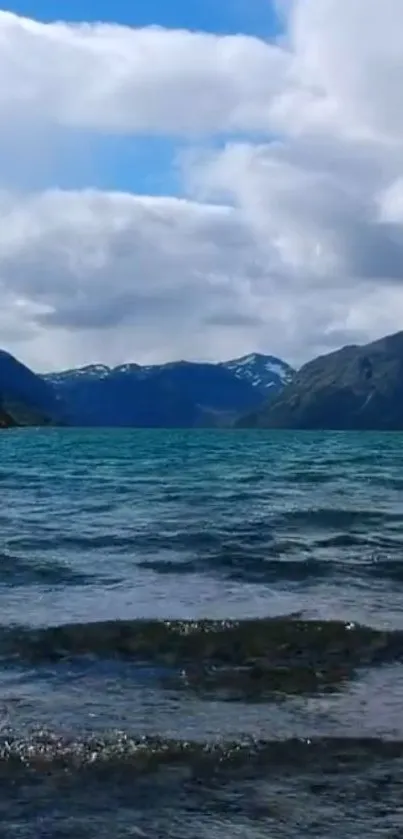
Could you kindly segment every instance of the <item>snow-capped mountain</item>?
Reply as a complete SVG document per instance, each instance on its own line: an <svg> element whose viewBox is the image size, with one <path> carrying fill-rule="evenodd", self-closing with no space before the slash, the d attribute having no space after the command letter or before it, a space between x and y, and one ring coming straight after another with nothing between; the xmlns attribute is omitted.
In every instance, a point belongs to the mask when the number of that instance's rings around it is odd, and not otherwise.
<svg viewBox="0 0 403 839"><path fill-rule="evenodd" d="M180 361L160 365L144 366L133 363L122 364L113 368L100 364L44 375L47 385L52 385L58 397L66 407L70 424L77 425L143 426L184 427L229 422L238 415L257 408L268 399L278 393L289 380L293 372L290 367L278 358L255 353L245 357L221 363L204 363Z"/></svg>
<svg viewBox="0 0 403 839"><path fill-rule="evenodd" d="M221 365L234 374L237 378L245 380L255 387L262 391L266 391L279 390L291 381L294 372L293 368L281 359L273 356L256 353L254 353L222 363Z"/></svg>
<svg viewBox="0 0 403 839"><path fill-rule="evenodd" d="M87 426L164 427L196 427L229 423L239 415L259 407L263 400L262 392L255 388L245 379L239 378L223 366L212 363L178 362L159 366L145 367L129 364L111 369L97 366L46 376L47 385L51 384L62 402L66 405L69 424Z"/></svg>
<svg viewBox="0 0 403 839"><path fill-rule="evenodd" d="M76 379L102 379L108 377L112 370L110 367L100 364L96 364L92 365L88 365L80 368L74 368L52 373L45 374L42 378L51 383L56 384L70 381Z"/></svg>
<svg viewBox="0 0 403 839"><path fill-rule="evenodd" d="M209 365L210 369L215 366L226 369L237 377L263 392L280 389L289 383L294 373L293 367L275 356L253 353L236 359ZM47 374L44 378L55 385L79 380L100 380L123 374L131 374L143 379L191 364L193 369L197 369L197 362L192 362L179 361L156 365L143 366L135 363L126 363L113 368L102 364L95 364L73 369Z"/></svg>

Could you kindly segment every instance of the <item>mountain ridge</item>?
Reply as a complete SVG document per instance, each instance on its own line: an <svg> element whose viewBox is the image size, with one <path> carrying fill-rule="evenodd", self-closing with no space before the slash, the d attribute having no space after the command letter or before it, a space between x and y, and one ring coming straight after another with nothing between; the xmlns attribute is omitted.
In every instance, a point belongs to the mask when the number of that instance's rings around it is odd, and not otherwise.
<svg viewBox="0 0 403 839"><path fill-rule="evenodd" d="M123 364L113 368L99 364L39 376L4 350L0 352L0 426L43 424L106 427L183 427L281 428L335 430L403 430L403 330L364 345L350 345L311 360L297 372L275 356L254 353L224 362L210 363L181 361L158 365Z"/></svg>
<svg viewBox="0 0 403 839"><path fill-rule="evenodd" d="M180 361L157 365L121 364L114 368L99 364L43 375L44 381L53 385L61 400L66 404L69 424L156 427L166 426L193 427L232 425L238 415L261 404L267 397L268 390L274 393L283 385L283 380L289 376L291 367L276 357L251 354L240 359L217 363ZM267 359L266 370L262 370L263 359Z"/></svg>
<svg viewBox="0 0 403 839"><path fill-rule="evenodd" d="M268 404L262 406L236 421L236 427L309 429L324 430L381 430L390 431L403 430L403 330L363 345L350 345L311 360L298 371L288 385Z"/></svg>
<svg viewBox="0 0 403 839"><path fill-rule="evenodd" d="M205 365L227 369L239 378L247 380L254 386L259 386L264 390L283 385L295 372L289 364L275 356L255 352L238 358L217 362L208 362L188 361L184 359L149 365L141 365L135 362L128 362L113 366L101 364L90 364L74 368L69 368L59 371L45 373L39 375L46 381L57 383L64 381L73 377L104 378L112 374L127 373L152 374L177 367L189 365L200 366Z"/></svg>

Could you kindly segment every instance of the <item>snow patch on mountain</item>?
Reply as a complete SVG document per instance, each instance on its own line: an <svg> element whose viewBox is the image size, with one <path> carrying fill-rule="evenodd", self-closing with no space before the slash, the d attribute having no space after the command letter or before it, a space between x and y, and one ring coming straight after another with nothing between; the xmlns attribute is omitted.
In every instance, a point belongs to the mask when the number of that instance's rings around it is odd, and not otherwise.
<svg viewBox="0 0 403 839"><path fill-rule="evenodd" d="M294 371L287 363L276 357L257 353L252 353L242 357L224 362L220 362L216 365L212 364L212 369L216 366L224 368L240 379L247 382L264 394L282 389L292 378ZM144 379L152 375L157 375L171 369L188 366L190 362L181 361L158 365L152 365L142 366L133 362L122 364L113 368L100 364L89 365L79 368L48 374L44 377L47 381L58 384L80 380L106 379L111 376L136 374L138 378Z"/></svg>
<svg viewBox="0 0 403 839"><path fill-rule="evenodd" d="M269 391L274 388L279 389L285 386L292 378L294 371L287 363L273 356L269 356L257 353L253 353L248 355L222 363L222 365L239 378L249 381L255 387L263 391Z"/></svg>
<svg viewBox="0 0 403 839"><path fill-rule="evenodd" d="M85 378L89 379L94 378L98 379L107 377L111 373L111 368L105 365L99 364L95 364L93 365L87 365L83 367L65 370L58 372L45 374L42 378L50 382L57 383L76 379Z"/></svg>

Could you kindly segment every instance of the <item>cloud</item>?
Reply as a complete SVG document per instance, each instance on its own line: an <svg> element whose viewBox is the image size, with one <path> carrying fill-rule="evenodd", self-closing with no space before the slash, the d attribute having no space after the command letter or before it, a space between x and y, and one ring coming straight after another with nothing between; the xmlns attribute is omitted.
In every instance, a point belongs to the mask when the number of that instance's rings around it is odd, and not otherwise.
<svg viewBox="0 0 403 839"><path fill-rule="evenodd" d="M0 115L2 119L34 124L38 122L73 129L81 128L104 132L161 132L177 134L258 129L267 125L267 103L284 85L288 59L282 50L257 38L242 36L225 36L152 27L138 29L108 24L91 24L41 23L0 11L0 76L9 81L0 90Z"/></svg>
<svg viewBox="0 0 403 839"><path fill-rule="evenodd" d="M51 189L36 194L6 188L0 196L0 284L2 292L1 342L40 369L90 361L117 363L128 359L149 362L178 357L221 358L256 349L279 353L295 364L346 342L364 341L403 327L403 119L400 102L403 79L403 4L398 0L280 0L286 31L274 44L257 38L102 25L43 24L0 12L0 73L9 81L0 92L0 148L6 139L11 149L35 137L45 141L46 155L57 137L74 132L75 142L88 142L88 131L100 134L151 132L195 137L193 149L179 162L183 175L183 198L149 197L90 189L80 192ZM242 132L246 139L214 149L210 139L216 134ZM6 179L0 157L0 183Z"/></svg>
<svg viewBox="0 0 403 839"><path fill-rule="evenodd" d="M298 78L302 95L310 93L312 125L315 117L325 125L328 120L345 134L397 141L400 145L403 126L403 115L400 105L403 68L403 8L400 0L299 0L291 3L288 24L289 41L293 55L293 74ZM297 112L296 118L301 120L301 114Z"/></svg>
<svg viewBox="0 0 403 839"><path fill-rule="evenodd" d="M280 208L266 239L262 234L265 216L251 220L242 200L237 207L166 198L141 198L126 194L91 191L70 193L54 190L40 195L21 196L3 193L0 203L0 281L4 321L19 328L7 332L7 346L39 369L99 360L116 364L127 359L150 362L183 357L215 360L256 349L276 351L296 363L339 342L343 336L361 338L388 330L399 313L403 316L403 287L390 280L380 286L371 276L350 282L327 269L325 258L320 269L301 247L301 241L309 248L309 234L292 226L294 208Z"/></svg>
<svg viewBox="0 0 403 839"><path fill-rule="evenodd" d="M284 281L305 282L309 275L311 283L322 286L327 282L341 287L354 281L402 281L403 231L396 214L402 205L398 199L403 199L402 180L395 182L397 161L382 155L373 143L321 140L320 145L312 139L293 138L262 145L230 144L222 151L192 156L186 165L190 191L207 200L225 198L243 209L244 216L263 246L275 252Z"/></svg>
<svg viewBox="0 0 403 839"><path fill-rule="evenodd" d="M261 326L262 320L251 283L251 276L262 277L266 272L266 258L261 264L252 234L232 207L204 205L178 199L139 198L128 194L88 192L49 191L40 195L21 196L4 193L0 202L0 285L10 308L29 326L34 342L47 335L68 335L72 345L93 344L105 360L122 360L126 357L155 360L182 355L213 357L226 349L226 340L232 346L235 339L221 334L220 323L230 333ZM41 366L55 362L55 353L47 348L43 359L35 358Z"/></svg>
<svg viewBox="0 0 403 839"><path fill-rule="evenodd" d="M285 35L271 42L247 35L227 36L154 27L138 28L108 24L43 23L0 11L0 74L7 81L0 90L0 118L15 123L114 132L200 133L238 131L334 132L361 137L376 137L400 142L403 123L400 92L403 69L403 8L400 0L297 0L285 3Z"/></svg>

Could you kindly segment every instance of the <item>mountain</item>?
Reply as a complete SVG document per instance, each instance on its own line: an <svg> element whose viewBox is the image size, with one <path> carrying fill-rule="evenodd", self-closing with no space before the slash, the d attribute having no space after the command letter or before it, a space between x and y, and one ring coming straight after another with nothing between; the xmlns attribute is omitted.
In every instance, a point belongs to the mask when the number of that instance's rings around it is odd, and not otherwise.
<svg viewBox="0 0 403 839"><path fill-rule="evenodd" d="M62 422L63 406L54 388L7 352L0 350L0 427L7 427L11 425L39 425Z"/></svg>
<svg viewBox="0 0 403 839"><path fill-rule="evenodd" d="M62 371L43 375L42 379L51 383L52 384L56 384L76 378L80 378L91 379L89 378L99 379L109 375L112 369L104 365L90 365L80 368L73 368Z"/></svg>
<svg viewBox="0 0 403 839"><path fill-rule="evenodd" d="M267 396L268 391L276 392L281 389L290 382L295 372L287 363L276 357L257 353L253 353L239 358L224 362L219 365L230 371L238 378L248 382Z"/></svg>
<svg viewBox="0 0 403 839"><path fill-rule="evenodd" d="M349 346L325 356L319 357L304 365L287 386L269 403L249 413L235 424L240 427L353 430L403 430L403 331L363 346Z"/></svg>
<svg viewBox="0 0 403 839"><path fill-rule="evenodd" d="M270 428L403 430L403 331L363 346L350 346L308 362L297 374L281 360L256 353L217 364L204 364L186 361L145 367L135 364L125 364L113 369L103 365L94 365L39 377L5 351L0 351L0 428L21 425L65 424L90 426L181 427L225 426Z"/></svg>
<svg viewBox="0 0 403 839"><path fill-rule="evenodd" d="M232 424L238 414L258 407L263 401L262 392L246 379L237 376L224 365L181 361L162 365L144 367L134 364L128 364L112 369L99 365L47 375L43 378L47 385L52 385L59 398L67 407L68 424L89 426L156 427L188 427L225 425Z"/></svg>

